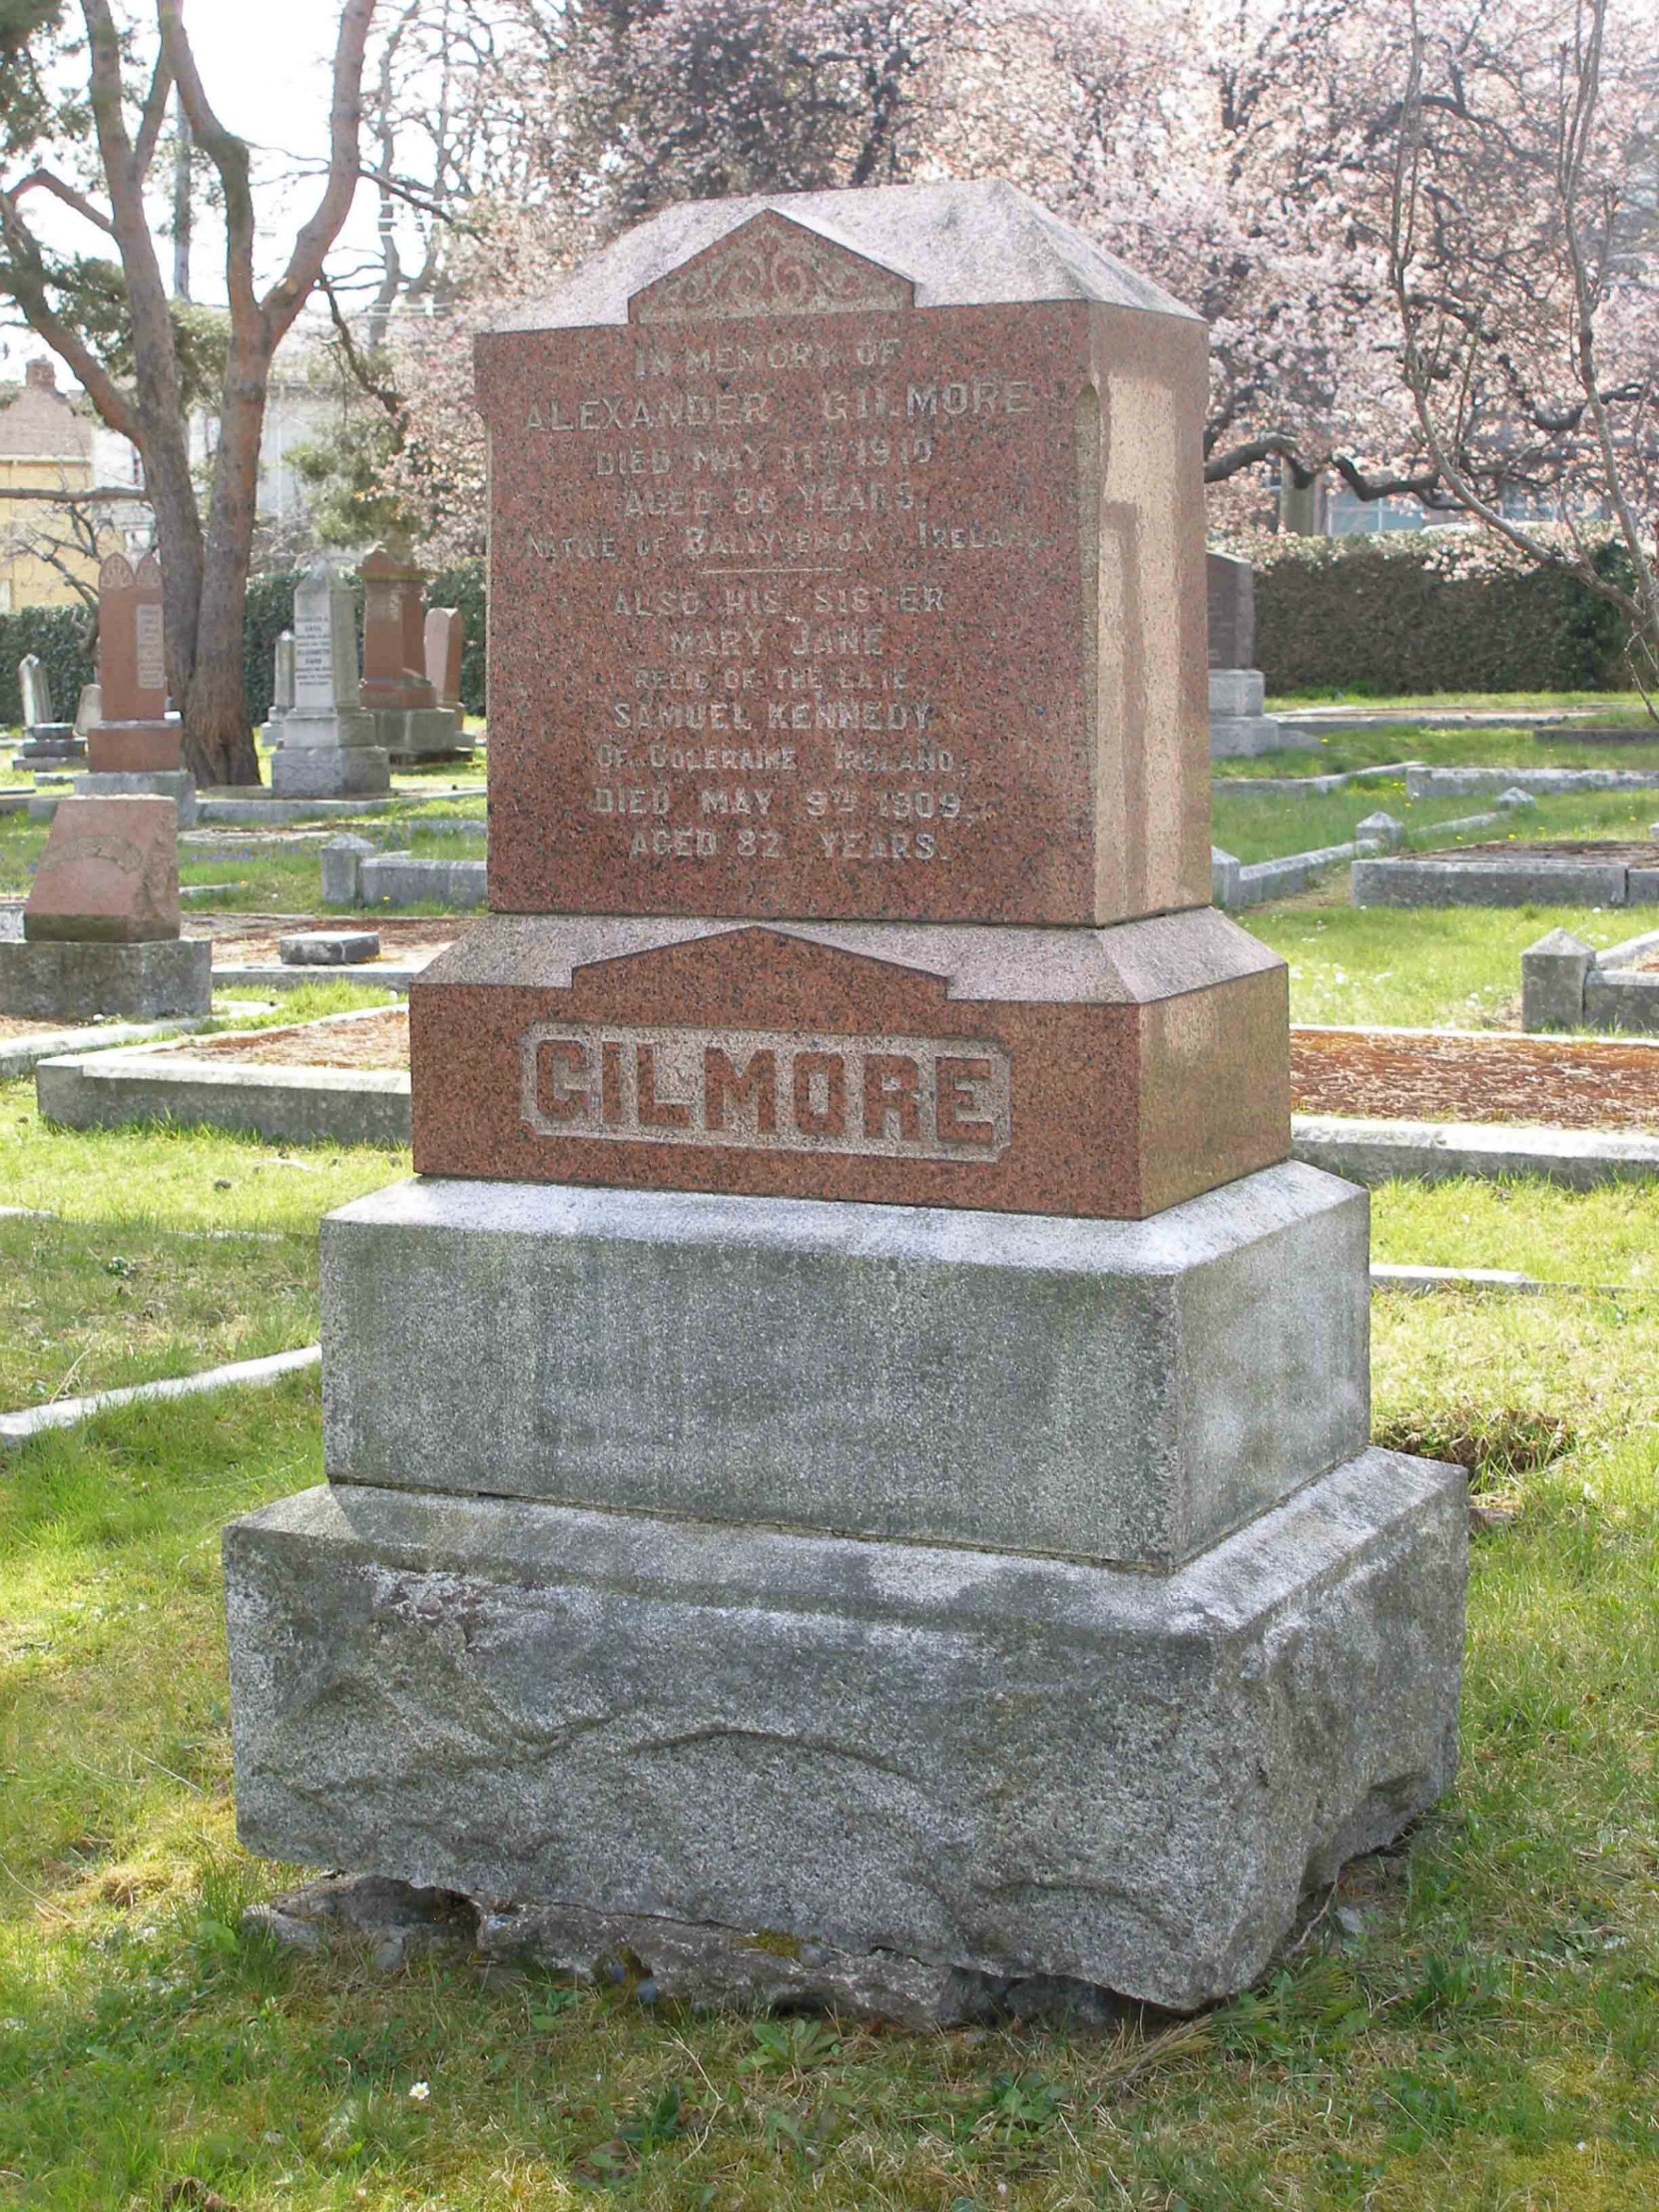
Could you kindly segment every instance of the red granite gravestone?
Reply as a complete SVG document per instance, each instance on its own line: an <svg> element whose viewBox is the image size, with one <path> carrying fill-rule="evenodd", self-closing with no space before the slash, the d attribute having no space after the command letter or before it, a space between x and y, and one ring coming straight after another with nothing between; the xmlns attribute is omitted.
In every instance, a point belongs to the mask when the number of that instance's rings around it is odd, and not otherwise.
<svg viewBox="0 0 1659 2212"><path fill-rule="evenodd" d="M179 938L181 922L176 806L162 796L67 799L58 806L23 913L24 937L31 942L65 941L137 944Z"/></svg>
<svg viewBox="0 0 1659 2212"><path fill-rule="evenodd" d="M1213 669L1253 669L1255 665L1255 572L1248 562L1213 552L1206 555L1208 622L1208 664Z"/></svg>
<svg viewBox="0 0 1659 2212"><path fill-rule="evenodd" d="M419 568L378 546L362 562L360 572L364 587L362 704L366 709L399 711L431 709L437 697L424 672L423 598L424 582Z"/></svg>
<svg viewBox="0 0 1659 2212"><path fill-rule="evenodd" d="M168 717L162 570L154 556L146 554L135 568L123 555L110 556L100 569L99 630L100 721L88 731L88 767L93 774L124 774L179 770L182 762L182 729L177 719Z"/></svg>
<svg viewBox="0 0 1659 2212"><path fill-rule="evenodd" d="M1205 327L1175 302L1041 218L1017 277L978 262L948 235L880 235L881 197L860 195L857 214L827 198L766 211L666 266L635 234L540 314L478 343L479 398L493 437L490 896L497 916L424 976L411 1001L416 1165L425 1173L1139 1217L1285 1157L1290 1142L1284 965L1211 911L1201 450Z"/></svg>

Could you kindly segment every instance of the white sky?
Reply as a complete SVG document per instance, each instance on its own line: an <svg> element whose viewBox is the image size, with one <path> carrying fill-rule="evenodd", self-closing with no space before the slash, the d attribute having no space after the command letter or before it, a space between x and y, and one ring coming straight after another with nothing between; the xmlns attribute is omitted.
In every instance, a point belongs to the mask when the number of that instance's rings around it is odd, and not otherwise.
<svg viewBox="0 0 1659 2212"><path fill-rule="evenodd" d="M302 163L316 169L325 157L330 66L338 21L338 0L187 0L187 22L206 90L223 120L257 149L257 175L266 178L256 193L262 224L261 279L267 283L279 272L294 230L313 204L321 182L314 176L278 188L269 180ZM224 298L223 240L211 211L203 206L199 182L192 262L193 295L206 302ZM38 193L26 203L32 223L58 248L97 251L97 235ZM334 258L342 263L373 247L375 203L371 189L363 186ZM22 361L45 350L40 341L14 330L0 332L0 374L16 376ZM129 2L122 12L131 20L144 20L151 12ZM164 163L154 174L159 192L168 186ZM163 241L164 266L171 270L171 244Z"/></svg>

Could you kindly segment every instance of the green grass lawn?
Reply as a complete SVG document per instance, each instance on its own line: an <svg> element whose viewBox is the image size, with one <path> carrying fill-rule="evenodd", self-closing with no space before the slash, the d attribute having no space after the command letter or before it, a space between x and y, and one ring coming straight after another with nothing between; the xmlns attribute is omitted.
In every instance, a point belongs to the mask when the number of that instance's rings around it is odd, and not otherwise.
<svg viewBox="0 0 1659 2212"><path fill-rule="evenodd" d="M1284 955L1290 965L1292 1021L1325 1024L1370 1024L1470 1029L1519 1025L1521 952L1557 925L1600 948L1624 940L1645 925L1659 926L1659 910L1522 907L1509 909L1357 909L1349 905L1345 872L1311 895L1244 911L1237 918L1246 929Z"/></svg>
<svg viewBox="0 0 1659 2212"><path fill-rule="evenodd" d="M632 1995L430 1961L387 1977L352 1951L296 1957L241 1931L241 1908L295 1878L241 1854L234 1833L218 1535L228 1518L320 1478L318 1379L308 1374L271 1389L121 1409L0 1463L0 2203L61 2212L217 2204L241 2211L556 2207L601 2194L638 2207L920 2207L932 2212L1098 2207L1605 2212L1659 2200L1659 1307L1650 1278L1659 1190L1569 1194L1532 1186L1447 1185L1375 1194L1378 1257L1522 1270L1623 1295L1380 1297L1373 1312L1377 1433L1471 1461L1482 1493L1516 1515L1475 1544L1462 1778L1403 1853L1363 1864L1309 1944L1257 1990L1190 2025L1137 2016L1114 2037L983 2031L912 2038L827 2023L762 2023L642 2007ZM405 1154L282 1149L214 1132L54 1132L22 1083L0 1089L0 1202L49 1209L58 1219L0 1222L0 1397L13 1404L87 1348L72 1386L217 1360L314 1334L314 1227L325 1209L408 1171ZM61 1315L43 1361L28 1329Z"/></svg>
<svg viewBox="0 0 1659 2212"><path fill-rule="evenodd" d="M294 1957L240 1930L240 1909L292 1877L245 1858L234 1843L218 1538L225 1519L319 1477L317 1382L123 1412L30 1447L0 1488L0 2200L52 2212L130 2206L544 2208L602 2195L640 2207L1175 2208L1312 2207L1635 2210L1659 2198L1659 1905L1654 1756L1659 1727L1659 1337L1650 1303L1444 1295L1377 1302L1378 1431L1487 1456L1477 1478L1518 1515L1475 1545L1461 1779L1403 1854L1364 1865L1306 1949L1256 1991L1193 2024L1133 2019L1116 2038L983 2031L913 2038L822 2023L764 2024L641 2007L625 1988L593 1991L433 1962L386 1977L352 1952ZM1450 1185L1422 1202L1456 1215L1468 1196ZM1582 1200L1563 1198L1555 1228L1568 1245Z"/></svg>
<svg viewBox="0 0 1659 2212"><path fill-rule="evenodd" d="M58 1397L185 1374L313 1342L317 1333L317 1221L330 1208L408 1174L407 1152L331 1147L282 1148L212 1130L64 1131L41 1123L31 1080L0 1086L0 1206L30 1208L35 1218L0 1218L0 1412ZM296 995L326 1001L342 991L325 986Z"/></svg>
<svg viewBox="0 0 1659 2212"><path fill-rule="evenodd" d="M1546 712L1573 706L1591 706L1596 727L1615 726L1652 734L1648 742L1595 745L1573 740L1570 729L1541 741L1530 728L1426 728L1383 722L1354 731L1335 730L1320 736L1317 747L1279 750L1251 758L1216 763L1220 777L1303 776L1338 773L1410 761L1436 766L1501 766L1652 769L1659 766L1659 730L1632 695L1609 695L1603 704L1588 695L1523 695L1507 698L1471 694L1464 702L1398 700L1390 703L1402 712L1502 712L1506 705L1518 712ZM1330 705L1329 701L1274 700L1268 703L1268 713L1294 712L1298 705ZM1369 712L1380 703L1350 700L1346 705Z"/></svg>

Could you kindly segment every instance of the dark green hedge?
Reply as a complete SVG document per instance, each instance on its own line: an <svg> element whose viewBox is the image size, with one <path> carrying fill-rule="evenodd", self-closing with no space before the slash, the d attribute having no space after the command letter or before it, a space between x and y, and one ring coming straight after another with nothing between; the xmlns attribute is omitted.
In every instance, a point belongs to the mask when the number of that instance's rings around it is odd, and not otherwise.
<svg viewBox="0 0 1659 2212"><path fill-rule="evenodd" d="M291 627L293 593L304 571L267 573L251 580L248 597L246 676L250 706L256 726L269 718L273 696L275 647L283 630ZM457 607L463 614L466 634L462 665L461 694L466 712L481 715L484 711L484 592L482 563L474 562L432 574L427 591L428 605ZM360 646L360 588L353 576L350 580L358 610Z"/></svg>
<svg viewBox="0 0 1659 2212"><path fill-rule="evenodd" d="M49 682L54 713L60 721L74 721L82 686L97 679L93 655L88 648L89 621L80 606L54 607L28 607L0 618L0 729L20 726L22 711L17 671L20 660L32 653L41 661Z"/></svg>
<svg viewBox="0 0 1659 2212"><path fill-rule="evenodd" d="M1619 689L1630 681L1621 664L1626 628L1615 608L1562 571L1507 569L1469 574L1465 550L1435 539L1305 540L1296 550L1276 548L1257 576L1258 663L1275 693L1330 690L1376 695L1473 690L1536 691ZM1624 557L1606 547L1598 558L1613 562Z"/></svg>

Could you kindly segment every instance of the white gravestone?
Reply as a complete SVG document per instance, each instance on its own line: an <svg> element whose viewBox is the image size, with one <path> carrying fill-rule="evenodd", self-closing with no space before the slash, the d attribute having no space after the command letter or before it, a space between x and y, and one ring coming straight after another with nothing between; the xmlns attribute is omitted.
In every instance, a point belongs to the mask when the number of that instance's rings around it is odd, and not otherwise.
<svg viewBox="0 0 1659 2212"><path fill-rule="evenodd" d="M54 720L49 680L38 657L30 653L20 660L17 673L21 698L24 741L16 755L19 763L73 760L83 755L86 748L78 743L75 727Z"/></svg>
<svg viewBox="0 0 1659 2212"><path fill-rule="evenodd" d="M376 744L375 719L360 706L355 619L351 595L325 560L319 560L296 590L291 641L291 708L266 726L266 742L280 747L273 764L273 791L282 797L340 797L379 794L389 790L389 763L384 748Z"/></svg>

